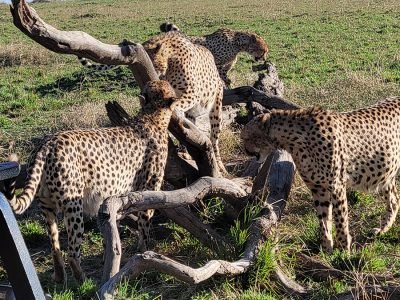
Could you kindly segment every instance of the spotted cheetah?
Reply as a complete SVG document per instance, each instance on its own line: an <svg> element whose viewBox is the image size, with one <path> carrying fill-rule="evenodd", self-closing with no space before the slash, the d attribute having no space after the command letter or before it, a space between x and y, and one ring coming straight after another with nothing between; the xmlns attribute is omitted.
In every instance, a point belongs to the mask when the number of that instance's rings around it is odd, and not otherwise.
<svg viewBox="0 0 400 300"><path fill-rule="evenodd" d="M256 34L250 32L233 30L224 28L225 29L220 29L208 35L197 37L189 37L190 41L196 44L206 47L213 55L220 75L226 86L230 86L231 82L227 76L228 73L236 63L239 52L246 52L252 56L256 60L265 59L268 54L269 49L264 39ZM160 31L180 31L176 25L171 23L164 23L160 25Z"/></svg>
<svg viewBox="0 0 400 300"><path fill-rule="evenodd" d="M222 173L226 173L225 169L220 156L218 141L221 128L222 114L223 83L219 76L212 54L204 47L191 43L185 36L178 32L173 31L155 36L143 44L143 46L150 57L157 72L161 79L168 81L174 89L178 98L174 106L177 111L186 115L190 120L194 121L196 117L205 112L209 114L211 129L211 134L210 138L219 168Z"/></svg>
<svg viewBox="0 0 400 300"><path fill-rule="evenodd" d="M54 264L54 279L58 282L65 280L65 270L59 242L59 235L57 227L57 212L62 211L68 236L68 246L69 262L75 277L80 281L85 278L80 265L81 258L80 247L83 235L83 214L96 215L102 202L110 196L138 190L160 190L167 157L168 132L167 130L176 96L174 91L167 81L149 81L144 89L140 113L132 120L132 126L82 130L64 131L48 138L36 152L30 165L25 186L20 197L15 197L11 188L12 181L5 192L15 213L22 214L31 204L35 196L39 199L42 212L45 218L49 237L51 241ZM139 244L146 248L148 239L150 212L139 214Z"/></svg>
<svg viewBox="0 0 400 300"><path fill-rule="evenodd" d="M358 110L340 113L319 108L303 109L290 111L274 110L269 113L257 116L254 120L247 124L241 134L245 149L250 153L256 153L262 161L271 149L278 148L287 150L292 156L302 178L312 193L322 235L322 247L328 251L332 251L333 246L332 231L332 211L336 229L335 242L339 248L350 250L351 242L348 220L348 208L346 194L346 187L353 188L358 190L379 192L385 197L387 209L380 228L373 229L376 234L384 233L390 229L395 220L399 206L399 200L396 187L395 178L400 166L400 97L390 97L372 106Z"/></svg>

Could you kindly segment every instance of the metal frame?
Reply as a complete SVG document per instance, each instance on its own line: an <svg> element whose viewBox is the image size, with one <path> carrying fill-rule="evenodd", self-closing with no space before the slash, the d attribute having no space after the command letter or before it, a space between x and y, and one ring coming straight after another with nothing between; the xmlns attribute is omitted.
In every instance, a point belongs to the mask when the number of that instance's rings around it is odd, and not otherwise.
<svg viewBox="0 0 400 300"><path fill-rule="evenodd" d="M21 300L45 300L46 298L43 291L29 253L24 241L13 212L7 200L1 192L0 194L0 235L1 239L0 254L10 282L13 288L16 299ZM14 162L0 164L0 180L5 180L17 176L19 172L19 164Z"/></svg>

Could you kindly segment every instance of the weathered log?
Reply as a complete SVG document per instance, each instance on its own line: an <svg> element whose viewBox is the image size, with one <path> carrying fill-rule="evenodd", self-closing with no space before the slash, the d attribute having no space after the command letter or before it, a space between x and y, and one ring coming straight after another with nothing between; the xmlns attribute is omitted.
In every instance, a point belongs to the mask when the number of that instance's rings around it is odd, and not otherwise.
<svg viewBox="0 0 400 300"><path fill-rule="evenodd" d="M258 74L258 80L254 83L253 87L263 92L269 96L274 96L283 97L284 91L284 84L279 78L276 66L272 63L266 62L262 65L257 67L253 67L253 71L264 71Z"/></svg>
<svg viewBox="0 0 400 300"><path fill-rule="evenodd" d="M102 205L99 211L100 227L104 237L106 246L105 261L105 266L103 272L103 282L109 279L119 268L121 256L120 250L121 248L117 227L117 221L137 210L145 210L151 208L158 209L163 209L161 212L186 229L203 243L207 246L221 253L218 249L223 249L230 246L227 241L208 225L203 224L197 217L182 207L178 207L193 203L207 196L222 196L227 199L233 201L238 201L242 198L247 197L247 192L234 182L227 179L221 178L203 177L188 187L172 191L156 191L130 192L123 196L116 196L108 198ZM177 207L176 209L167 209Z"/></svg>
<svg viewBox="0 0 400 300"><path fill-rule="evenodd" d="M260 214L250 226L248 240L241 259L234 262L219 260L210 261L203 267L196 269L181 264L158 254L151 252L135 255L123 268L101 287L99 294L101 299L112 298L116 286L125 275L134 278L144 271L152 269L172 275L181 280L191 283L197 283L205 280L216 274L231 276L245 273L255 260L258 249L266 239L270 237L282 213L286 203L288 191L283 189L291 186L293 175L287 172L280 172L280 168L292 165L291 169L294 173L294 165L290 155L284 151L277 151L272 154L265 168L271 171L260 174L260 181L265 180L268 175L267 185L260 188L267 188L270 192L267 198L266 203ZM196 201L196 197L206 195L212 190L221 196L221 191L214 183L228 183L226 194L230 197L239 198L248 195L241 189L237 190L236 184L222 178L203 178L197 182L200 187L204 182L213 183L207 189L190 187L178 191L166 192L148 192L130 193L118 199L125 199L124 213L129 212L131 206L139 209L166 207L161 203L170 203L167 205L178 205L187 204L189 200ZM293 283L288 284L300 295L306 293L306 290ZM108 240L113 237L104 237ZM288 277L284 279L290 281Z"/></svg>
<svg viewBox="0 0 400 300"><path fill-rule="evenodd" d="M196 162L200 177L201 176L208 176L219 177L221 176L216 158L213 149L212 144L208 136L206 136L204 132L200 131L195 125L183 116L178 116L175 112L172 116L171 121L168 128L171 133L185 146L189 153Z"/></svg>
<svg viewBox="0 0 400 300"><path fill-rule="evenodd" d="M235 103L238 103L254 101L259 103L268 109L297 109L301 107L289 101L277 96L268 96L263 92L253 87L249 86L242 86L237 88L229 90L224 90L223 105L231 105Z"/></svg>

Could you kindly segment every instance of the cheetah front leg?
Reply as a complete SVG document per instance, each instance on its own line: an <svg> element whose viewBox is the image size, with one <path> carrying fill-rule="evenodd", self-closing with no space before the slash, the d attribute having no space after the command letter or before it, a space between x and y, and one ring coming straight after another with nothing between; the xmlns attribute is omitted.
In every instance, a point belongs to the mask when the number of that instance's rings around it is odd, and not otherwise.
<svg viewBox="0 0 400 300"><path fill-rule="evenodd" d="M321 240L322 248L329 253L333 250L332 225L332 204L330 200L330 193L325 189L319 186L317 187L311 188L313 196L316 211L319 221L321 236Z"/></svg>
<svg viewBox="0 0 400 300"><path fill-rule="evenodd" d="M351 236L349 232L348 207L346 191L346 184L338 184L332 191L332 196L333 212L336 229L335 243L337 244L338 248L346 250L350 252L351 242Z"/></svg>
<svg viewBox="0 0 400 300"><path fill-rule="evenodd" d="M82 241L84 229L83 216L83 209L82 200L79 198L67 198L63 200L64 220L65 226L67 230L68 240L68 260L74 276L79 282L83 282L85 278L84 272L81 267L81 250L80 248Z"/></svg>
<svg viewBox="0 0 400 300"><path fill-rule="evenodd" d="M381 228L374 228L374 233L377 234L382 234L388 231L392 226L396 218L399 208L400 204L395 180L394 180L383 190L382 194L385 199L386 203L386 211L384 219L382 223Z"/></svg>
<svg viewBox="0 0 400 300"><path fill-rule="evenodd" d="M155 210L153 209L149 209L145 211L139 211L138 214L138 225L139 237L138 248L140 252L144 252L148 250L149 250L150 233L151 219L153 217Z"/></svg>
<svg viewBox="0 0 400 300"><path fill-rule="evenodd" d="M224 84L224 88L230 88L231 84L231 80L228 77L228 72L230 71L231 67L231 65L218 65L217 67L219 74L219 75L222 80Z"/></svg>
<svg viewBox="0 0 400 300"><path fill-rule="evenodd" d="M163 180L164 174L164 167L159 165L159 161L165 161L166 157L162 157L168 153L166 148L164 149L159 149L158 154L153 153L150 151L146 155L148 158L148 163L147 167L148 169L144 171L143 176L140 181L140 184L138 190L140 191L149 190L160 191ZM153 209L149 209L147 210L138 212L138 227L139 237L138 248L140 252L143 252L149 250L150 233L151 219L153 217L155 210Z"/></svg>
<svg viewBox="0 0 400 300"><path fill-rule="evenodd" d="M54 268L54 272L52 276L54 281L58 283L62 283L65 280L66 276L63 257L60 248L59 238L59 234L57 222L57 217L54 209L46 206L41 202L41 207L42 213L45 219L47 231L48 231L48 235L50 239L52 248L52 253Z"/></svg>

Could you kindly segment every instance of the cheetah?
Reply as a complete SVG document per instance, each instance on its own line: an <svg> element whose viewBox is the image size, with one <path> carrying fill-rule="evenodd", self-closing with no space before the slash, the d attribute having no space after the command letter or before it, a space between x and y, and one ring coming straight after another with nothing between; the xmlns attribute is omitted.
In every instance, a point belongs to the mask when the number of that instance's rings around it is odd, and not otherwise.
<svg viewBox="0 0 400 300"><path fill-rule="evenodd" d="M197 37L189 37L190 41L196 44L206 47L213 55L220 75L226 86L230 86L231 82L227 75L228 73L236 63L239 52L246 52L252 56L256 61L261 59L265 60L269 50L268 46L263 38L254 33L223 28L216 31L208 35ZM164 23L160 25L160 31L180 31L180 29L175 25L171 23Z"/></svg>
<svg viewBox="0 0 400 300"><path fill-rule="evenodd" d="M65 278L64 264L60 248L57 224L57 213L62 211L68 238L68 247L69 263L75 278L81 282L85 277L80 265L81 259L80 246L83 236L83 213L92 216L96 215L102 202L110 196L138 190L160 190L167 158L168 133L167 129L172 113L176 94L167 81L149 81L144 89L141 101L141 111L132 121L132 126L66 131L58 133L45 140L34 155L28 171L28 175L22 194L16 198L12 188L13 182L9 183L5 194L16 214L22 214L31 204L35 196L39 199L41 210L46 221L46 225L51 242L54 265L54 280L61 283ZM139 213L139 245L146 249L149 236L149 219L154 211L148 211L149 215Z"/></svg>
<svg viewBox="0 0 400 300"><path fill-rule="evenodd" d="M350 251L351 239L349 232L348 209L346 194L346 187L358 190L380 192L385 199L387 209L380 228L375 228L373 233L380 234L387 232L394 223L399 207L399 200L395 180L396 175L400 167L400 97L389 97L370 107L348 112L335 112L319 108L303 109L290 111L276 110L258 116L246 125L241 135L245 149L250 153L255 153L262 162L271 149L280 148L290 152L304 182L312 192L314 203L319 221L322 238L322 246L327 252L332 251L333 246L332 231L332 212L336 230L335 243L338 248Z"/></svg>
<svg viewBox="0 0 400 300"><path fill-rule="evenodd" d="M176 111L181 114L185 113L189 120L193 121L204 112L208 113L210 121L211 133L210 138L220 172L226 173L220 154L218 143L221 129L222 113L223 83L219 76L213 57L209 50L201 46L193 44L182 34L176 31L172 31L155 36L143 44L143 46L150 57L152 61L156 71L161 79L168 81L174 89L177 97L176 103L174 105Z"/></svg>

